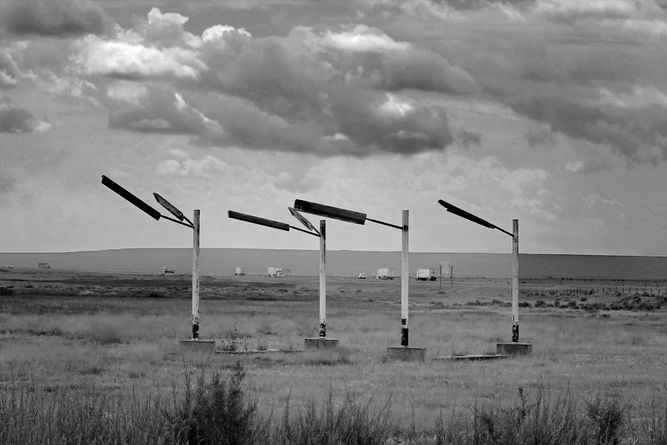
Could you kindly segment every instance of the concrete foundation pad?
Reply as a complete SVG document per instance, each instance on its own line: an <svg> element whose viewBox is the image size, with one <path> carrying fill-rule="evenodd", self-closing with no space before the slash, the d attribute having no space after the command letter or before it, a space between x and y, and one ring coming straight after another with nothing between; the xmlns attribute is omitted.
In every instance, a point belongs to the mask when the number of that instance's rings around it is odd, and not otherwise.
<svg viewBox="0 0 667 445"><path fill-rule="evenodd" d="M388 360L395 360L410 361L419 360L424 361L426 354L426 348L416 347L406 347L400 346L398 347L387 347L387 356L386 356Z"/></svg>
<svg viewBox="0 0 667 445"><path fill-rule="evenodd" d="M502 355L514 355L512 356L521 355L530 355L532 352L532 344L528 343L520 343L497 343L497 354Z"/></svg>
<svg viewBox="0 0 667 445"><path fill-rule="evenodd" d="M339 340L325 337L316 337L314 338L305 338L304 341L306 349L323 349L336 348L339 344Z"/></svg>
<svg viewBox="0 0 667 445"><path fill-rule="evenodd" d="M214 353L215 349L215 340L191 340L183 340L179 341L179 348L181 352L191 354L208 355Z"/></svg>
<svg viewBox="0 0 667 445"><path fill-rule="evenodd" d="M510 357L509 355L493 354L473 354L469 355L447 356L435 357L434 356L433 360L438 360L461 361L481 361L501 359L505 359Z"/></svg>
<svg viewBox="0 0 667 445"><path fill-rule="evenodd" d="M267 354L286 354L303 352L305 349L252 349L248 350L231 351L221 350L215 352L219 354L234 355L244 355Z"/></svg>

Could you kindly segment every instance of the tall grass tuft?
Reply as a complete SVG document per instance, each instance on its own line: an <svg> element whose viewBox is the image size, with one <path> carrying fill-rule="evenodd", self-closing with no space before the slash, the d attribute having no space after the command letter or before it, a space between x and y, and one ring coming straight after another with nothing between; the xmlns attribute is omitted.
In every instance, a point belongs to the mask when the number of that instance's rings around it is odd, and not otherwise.
<svg viewBox="0 0 667 445"><path fill-rule="evenodd" d="M361 401L348 392L340 404L335 404L331 389L326 404L318 409L312 400L306 407L291 415L291 402L288 397L284 410L282 421L272 435L270 443L274 444L295 445L333 445L337 444L366 445L384 444L391 435L394 429L390 421L390 400L376 410L372 399Z"/></svg>
<svg viewBox="0 0 667 445"><path fill-rule="evenodd" d="M581 416L579 408L572 394L568 391L554 399L543 390L538 388L537 393L531 398L526 395L523 389L519 387L518 398L512 406L502 408L498 407L494 408L475 405L470 416L465 417L453 415L448 423L442 417L437 423L435 433L430 442L421 442L441 445L448 444L474 445L491 444L522 444L567 445L592 444L588 420Z"/></svg>
<svg viewBox="0 0 667 445"><path fill-rule="evenodd" d="M246 373L238 362L229 381L225 382L217 372L213 375L209 384L206 380L206 374L203 368L194 386L190 384L188 375L184 393L181 397L175 396L173 411L166 414L171 431L166 442L178 444L221 445L242 445L260 443L264 433L256 416L256 402L250 401L244 393L242 386Z"/></svg>
<svg viewBox="0 0 667 445"><path fill-rule="evenodd" d="M112 443L155 444L159 442L155 432L165 429L165 418L160 413L161 398L156 395L141 399L135 394L128 400L96 394L92 388L74 390L65 388L54 391L40 389L34 386L13 387L0 391L0 443L7 445L20 444L65 444L72 443L103 444Z"/></svg>
<svg viewBox="0 0 667 445"><path fill-rule="evenodd" d="M620 438L626 415L617 397L604 399L599 396L592 400L586 403L586 414L592 426L596 444L601 445L618 445L621 439Z"/></svg>

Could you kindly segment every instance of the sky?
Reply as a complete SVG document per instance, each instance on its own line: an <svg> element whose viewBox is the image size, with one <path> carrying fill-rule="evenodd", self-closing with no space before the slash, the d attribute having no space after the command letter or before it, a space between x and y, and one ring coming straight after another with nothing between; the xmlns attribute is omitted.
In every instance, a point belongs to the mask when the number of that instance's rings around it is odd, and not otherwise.
<svg viewBox="0 0 667 445"><path fill-rule="evenodd" d="M158 192L186 214L201 209L201 247L318 249L317 239L294 231L282 232L227 218L228 209L298 225L287 210L299 198L366 213L371 218L400 225L402 209L410 210L410 249L414 251L471 252L509 252L511 238L448 213L436 202L441 198L508 230L519 219L521 252L667 256L667 0L334 0L196 0L188 2L161 0L0 0L0 252L78 251L134 247L191 247L192 231L165 220L154 221L100 183L104 174L158 208L151 193ZM331 220L327 224L328 249L401 250L401 236L398 230L368 222L362 226Z"/></svg>

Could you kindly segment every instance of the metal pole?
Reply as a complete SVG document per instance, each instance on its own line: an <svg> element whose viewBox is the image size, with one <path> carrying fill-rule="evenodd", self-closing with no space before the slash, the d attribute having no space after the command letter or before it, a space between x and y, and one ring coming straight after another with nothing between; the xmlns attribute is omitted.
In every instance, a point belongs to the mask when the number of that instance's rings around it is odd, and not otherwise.
<svg viewBox="0 0 667 445"><path fill-rule="evenodd" d="M439 267L439 290L442 291L442 262Z"/></svg>
<svg viewBox="0 0 667 445"><path fill-rule="evenodd" d="M196 209L193 213L193 250L192 273L192 340L199 340L199 267L200 245L200 210Z"/></svg>
<svg viewBox="0 0 667 445"><path fill-rule="evenodd" d="M401 287L401 345L407 348L408 344L408 295L409 273L409 210L402 210L402 254Z"/></svg>
<svg viewBox="0 0 667 445"><path fill-rule="evenodd" d="M326 338L326 227L325 220L320 220L320 253L319 276L319 315L320 319L319 328L319 337Z"/></svg>
<svg viewBox="0 0 667 445"><path fill-rule="evenodd" d="M519 226L518 219L513 219L512 253L513 257L512 268L512 342L519 342L519 283Z"/></svg>

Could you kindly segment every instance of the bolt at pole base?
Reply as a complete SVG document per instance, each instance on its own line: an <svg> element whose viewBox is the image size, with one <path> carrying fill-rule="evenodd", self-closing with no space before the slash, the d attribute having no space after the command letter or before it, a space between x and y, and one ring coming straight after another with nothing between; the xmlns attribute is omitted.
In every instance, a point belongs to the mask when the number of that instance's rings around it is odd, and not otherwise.
<svg viewBox="0 0 667 445"><path fill-rule="evenodd" d="M518 322L514 322L512 326L512 342L515 343L519 342L519 326Z"/></svg>
<svg viewBox="0 0 667 445"><path fill-rule="evenodd" d="M192 340L198 340L199 338L199 327L198 323L196 323L192 325Z"/></svg>
<svg viewBox="0 0 667 445"><path fill-rule="evenodd" d="M321 338L325 338L326 336L326 323L323 321L321 321L319 327L319 337Z"/></svg>
<svg viewBox="0 0 667 445"><path fill-rule="evenodd" d="M407 327L403 326L401 329L401 346L407 347L408 346L409 336L409 332Z"/></svg>

